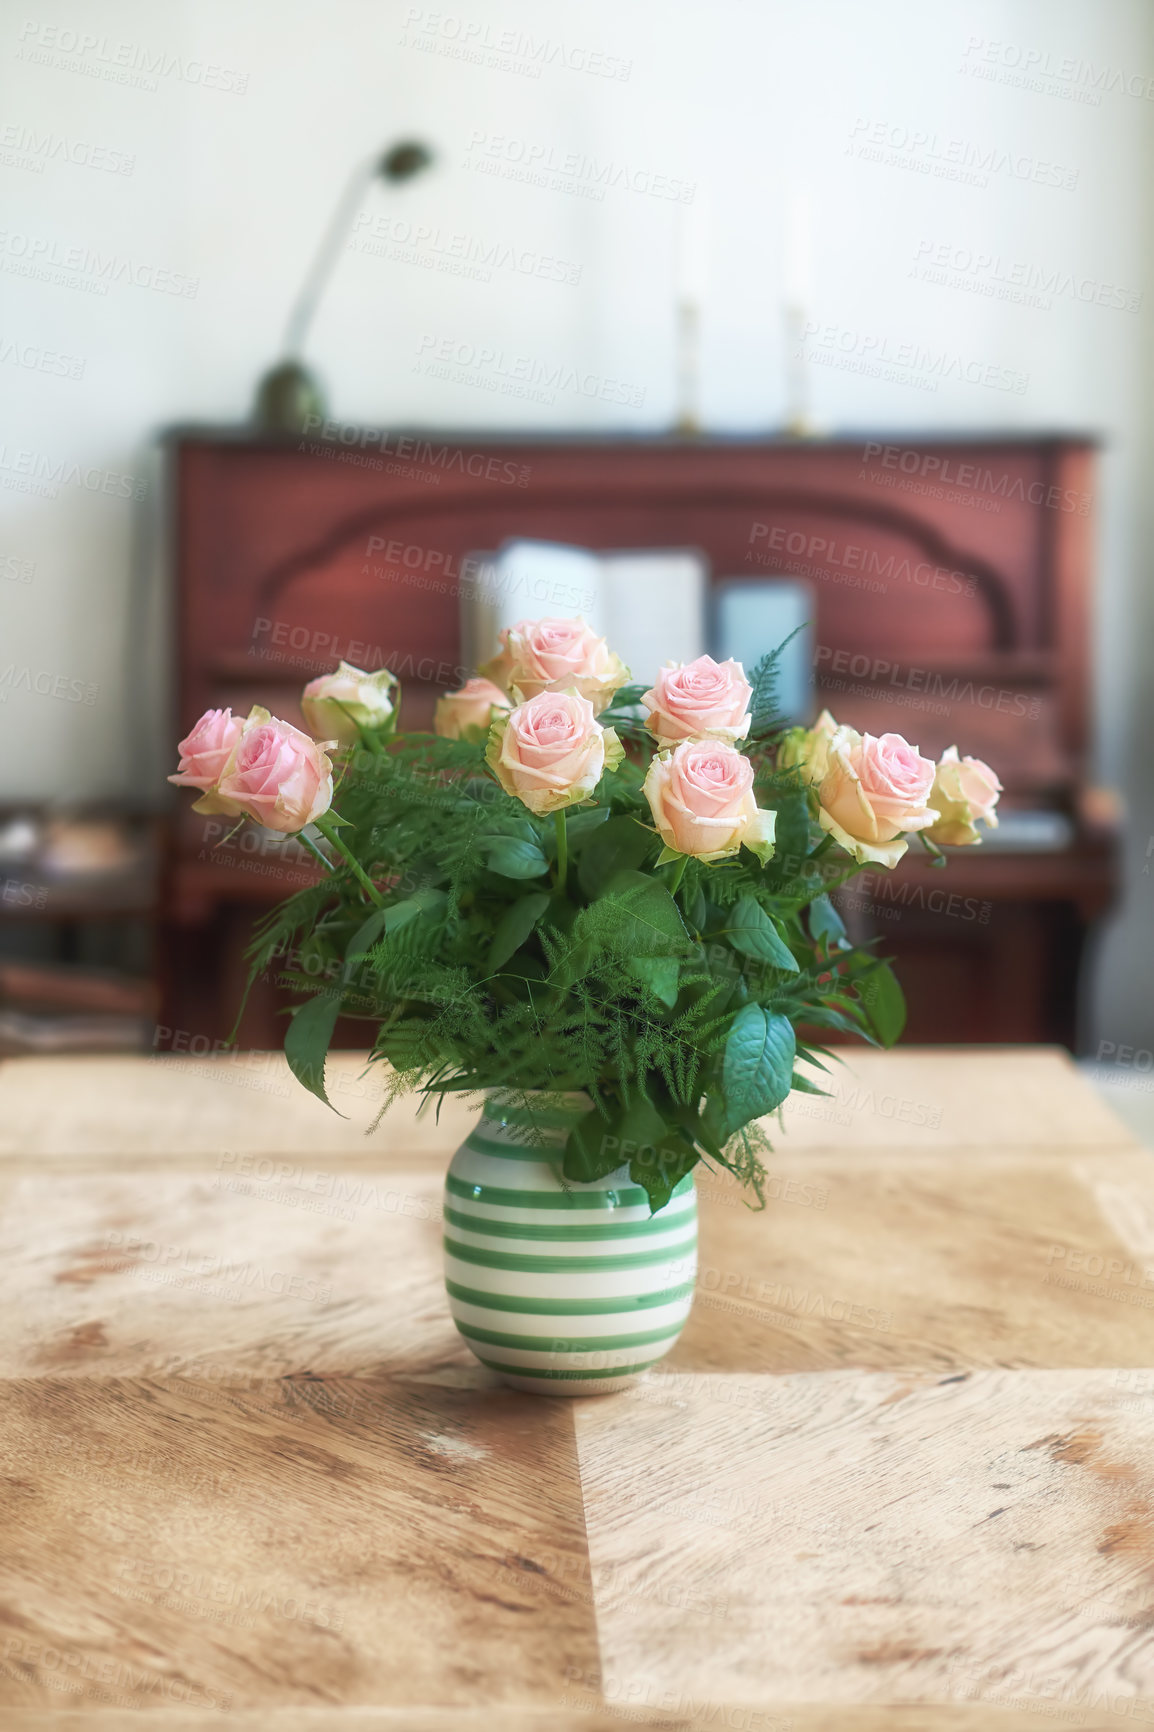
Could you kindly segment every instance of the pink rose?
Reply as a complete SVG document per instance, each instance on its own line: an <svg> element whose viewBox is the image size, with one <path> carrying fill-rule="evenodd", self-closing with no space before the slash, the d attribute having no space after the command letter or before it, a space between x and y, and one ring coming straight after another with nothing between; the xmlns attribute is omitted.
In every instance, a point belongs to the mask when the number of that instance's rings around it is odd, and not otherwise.
<svg viewBox="0 0 1154 1732"><path fill-rule="evenodd" d="M752 850L764 864L773 852L775 813L758 809L753 793L754 768L750 760L725 741L702 740L681 742L672 752L658 754L651 762L643 786L658 832L669 853L691 855L710 862L736 855L743 844Z"/></svg>
<svg viewBox="0 0 1154 1732"><path fill-rule="evenodd" d="M665 664L652 687L640 700L649 711L646 726L659 742L671 744L685 739L720 738L733 742L745 736L750 726L749 702L752 694L741 664L731 659L719 664L707 654L688 664Z"/></svg>
<svg viewBox="0 0 1154 1732"><path fill-rule="evenodd" d="M628 681L629 671L608 647L580 618L525 620L499 633L502 651L480 670L483 674L498 680L520 704L544 691L572 690L591 701L595 715L607 706L616 690Z"/></svg>
<svg viewBox="0 0 1154 1732"><path fill-rule="evenodd" d="M591 701L575 692L542 692L492 722L486 759L502 787L537 815L546 815L589 798L605 770L615 768L624 753L614 731L597 724Z"/></svg>
<svg viewBox="0 0 1154 1732"><path fill-rule="evenodd" d="M219 784L218 793L232 811L246 815L267 828L288 833L300 831L327 811L333 799L332 765L324 751L304 733L285 722L271 717L268 711L255 705L244 723L240 737ZM206 809L198 802L196 810Z"/></svg>
<svg viewBox="0 0 1154 1732"><path fill-rule="evenodd" d="M242 732L242 721L232 715L231 709L206 711L185 738L178 745L179 759L178 772L166 778L171 784L207 791L216 786Z"/></svg>
<svg viewBox="0 0 1154 1732"><path fill-rule="evenodd" d="M875 737L844 726L838 728L830 741L826 773L819 786L819 824L859 862L895 866L907 849L902 833L927 829L939 815L928 804L934 782L935 766L896 732Z"/></svg>
<svg viewBox="0 0 1154 1732"><path fill-rule="evenodd" d="M965 846L981 842L976 825L979 821L996 828L998 823L995 810L1002 788L996 773L982 761L969 756L960 759L955 745L944 753L937 767L931 799L939 814L938 821L925 832L930 840L940 845Z"/></svg>
<svg viewBox="0 0 1154 1732"><path fill-rule="evenodd" d="M440 736L452 739L475 737L487 732L493 719L493 711L506 712L511 708L509 699L501 689L490 680L478 676L469 679L459 691L447 694L438 699L435 709L434 730Z"/></svg>

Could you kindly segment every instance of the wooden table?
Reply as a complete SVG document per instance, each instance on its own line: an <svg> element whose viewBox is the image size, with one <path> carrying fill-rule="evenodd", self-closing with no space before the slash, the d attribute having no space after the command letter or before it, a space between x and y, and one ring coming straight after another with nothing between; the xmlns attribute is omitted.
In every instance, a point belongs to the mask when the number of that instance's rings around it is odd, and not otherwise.
<svg viewBox="0 0 1154 1732"><path fill-rule="evenodd" d="M582 1732L627 1725L800 1731L1154 1726L1154 1162L1054 1050L909 1051L855 1054L829 1102L802 1097L787 1106L765 1214L750 1213L728 1185L704 1176L700 1297L673 1356L633 1391L570 1402L508 1393L472 1361L452 1327L440 1285L441 1172L469 1117L459 1106L419 1122L402 1106L368 1139L377 1091L347 1055L330 1067L341 1120L291 1084L279 1058L29 1059L0 1066L0 1179L4 1198L0 1695L6 1728L465 1729Z"/></svg>

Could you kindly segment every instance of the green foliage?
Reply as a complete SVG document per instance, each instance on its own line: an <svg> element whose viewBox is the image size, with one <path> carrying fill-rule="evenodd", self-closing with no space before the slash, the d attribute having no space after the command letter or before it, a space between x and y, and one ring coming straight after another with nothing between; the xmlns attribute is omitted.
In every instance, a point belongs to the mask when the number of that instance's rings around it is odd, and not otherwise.
<svg viewBox="0 0 1154 1732"><path fill-rule="evenodd" d="M796 1047L794 1029L787 1017L764 1009L757 1002L745 1005L734 1020L725 1047L722 1080L722 1089L726 1135L731 1135L751 1119L763 1116L777 1108L790 1092Z"/></svg>
<svg viewBox="0 0 1154 1732"><path fill-rule="evenodd" d="M741 897L733 907L727 931L732 947L745 955L768 963L787 972L798 972L799 964L780 935L774 921L764 911L754 896L748 894Z"/></svg>
<svg viewBox="0 0 1154 1732"><path fill-rule="evenodd" d="M901 987L888 964L878 963L868 971L860 981L858 990L873 1029L883 1046L890 1047L896 1043L904 1029L906 1018L906 1006Z"/></svg>
<svg viewBox="0 0 1154 1732"><path fill-rule="evenodd" d="M488 967L495 972L522 947L549 906L550 896L548 892L531 892L508 906L497 925L488 956Z"/></svg>
<svg viewBox="0 0 1154 1732"><path fill-rule="evenodd" d="M805 627L799 626L774 650L766 655L758 662L750 676L751 696L750 704L751 722L748 738L752 741L762 740L782 730L789 723L780 713L778 691L781 658L789 643Z"/></svg>
<svg viewBox="0 0 1154 1732"><path fill-rule="evenodd" d="M341 1005L340 993L328 991L294 1009L285 1040L285 1053L291 1070L303 1086L331 1107L325 1091L325 1061Z"/></svg>
<svg viewBox="0 0 1154 1732"><path fill-rule="evenodd" d="M413 1089L432 1096L503 1089L584 1091L592 1104L565 1146L564 1172L577 1182L626 1166L658 1210L700 1159L730 1168L761 1200L767 1139L763 1123L793 1088L816 1088L795 1065L821 1065L823 1030L890 1045L900 1032L905 1010L893 973L870 950L851 945L828 891L846 874L794 773L776 773L764 743L777 725L772 701L777 658L767 658L754 673L753 744L759 802L777 812L777 853L764 867L748 852L714 865L692 860L657 865L662 851L641 786L652 743L642 741L634 710L642 688L622 691L600 719L631 742L628 757L597 786L592 802L565 815L568 865L562 885L553 816L538 818L500 788L484 764L484 744L411 733L349 755L337 791L342 839L384 900L379 909L339 858L324 881L289 899L261 923L249 953L253 976L273 974L300 998L285 1035L290 1066L304 1085L325 1100L324 1063L338 1015L363 1020L374 1061L390 1068L389 1097Z"/></svg>

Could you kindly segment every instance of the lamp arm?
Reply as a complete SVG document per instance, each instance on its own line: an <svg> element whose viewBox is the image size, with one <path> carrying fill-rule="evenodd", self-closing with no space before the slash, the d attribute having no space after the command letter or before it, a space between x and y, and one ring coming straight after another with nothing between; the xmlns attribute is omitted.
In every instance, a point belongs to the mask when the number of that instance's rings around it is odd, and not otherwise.
<svg viewBox="0 0 1154 1732"><path fill-rule="evenodd" d="M285 354L294 357L299 355L318 304L331 275L356 210L377 172L377 160L371 157L354 169L336 205L287 322L284 343Z"/></svg>

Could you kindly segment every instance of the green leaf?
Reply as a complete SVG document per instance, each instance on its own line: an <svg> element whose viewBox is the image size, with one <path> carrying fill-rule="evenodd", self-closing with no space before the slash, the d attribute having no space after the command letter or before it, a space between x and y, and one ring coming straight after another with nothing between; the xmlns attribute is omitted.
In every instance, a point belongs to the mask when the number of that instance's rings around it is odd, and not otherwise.
<svg viewBox="0 0 1154 1732"><path fill-rule="evenodd" d="M548 861L538 843L516 838L482 838L482 844L487 850L487 867L489 871L511 879L530 879L544 874L548 869Z"/></svg>
<svg viewBox="0 0 1154 1732"><path fill-rule="evenodd" d="M697 1153L677 1128L668 1126L658 1111L645 1096L637 1096L619 1119L620 1160L628 1160L630 1177L647 1191L652 1215L667 1204L675 1187L697 1162Z"/></svg>
<svg viewBox="0 0 1154 1732"><path fill-rule="evenodd" d="M294 1075L303 1086L332 1108L325 1091L325 1061L341 1005L340 993L331 992L322 994L295 1008L286 1035L284 1045L286 1058Z"/></svg>
<svg viewBox="0 0 1154 1732"><path fill-rule="evenodd" d="M729 914L725 934L731 946L743 954L787 972L799 972L799 964L779 934L776 925L752 896L747 895L740 898Z"/></svg>
<svg viewBox="0 0 1154 1732"><path fill-rule="evenodd" d="M393 908L377 909L358 927L350 940L345 953L346 963L367 953L386 929L386 922Z"/></svg>
<svg viewBox="0 0 1154 1732"><path fill-rule="evenodd" d="M699 932L704 930L708 916L708 904L702 889L699 885L686 905L686 916L690 926Z"/></svg>
<svg viewBox="0 0 1154 1732"><path fill-rule="evenodd" d="M888 964L880 962L859 978L855 984L866 1009L875 1032L884 1047L892 1047L900 1037L905 1027L907 1011L902 989Z"/></svg>
<svg viewBox="0 0 1154 1732"><path fill-rule="evenodd" d="M595 1110L578 1121L567 1141L563 1165L564 1176L578 1183L605 1177L627 1163L632 1181L646 1189L653 1214L667 1203L675 1187L696 1162L698 1154L678 1129L669 1127L658 1111L644 1095L637 1094L627 1107L605 1114Z"/></svg>
<svg viewBox="0 0 1154 1732"><path fill-rule="evenodd" d="M631 974L653 993L666 1007L673 1008L677 1001L679 986L679 963L676 958L664 957L639 957L630 959L627 966Z"/></svg>
<svg viewBox="0 0 1154 1732"><path fill-rule="evenodd" d="M610 965L616 969L624 959L689 955L694 948L673 898L662 884L643 872L628 870L616 873L597 900L579 913L573 927L571 948L552 969L548 982L555 990L566 990L596 967Z"/></svg>
<svg viewBox="0 0 1154 1732"><path fill-rule="evenodd" d="M620 1138L613 1121L595 1109L578 1120L567 1139L563 1161L563 1175L574 1182L586 1183L606 1176L621 1165Z"/></svg>
<svg viewBox="0 0 1154 1732"><path fill-rule="evenodd" d="M347 962L368 952L382 934L391 935L424 914L441 912L447 901L446 892L433 888L425 888L414 893L412 897L376 911L367 918L352 936L346 951Z"/></svg>
<svg viewBox="0 0 1154 1732"><path fill-rule="evenodd" d="M570 949L548 973L546 982L552 990L566 992L593 969L603 955L602 947L592 938L584 938L575 942Z"/></svg>
<svg viewBox="0 0 1154 1732"><path fill-rule="evenodd" d="M802 791L783 795L776 803L777 822L775 828L776 860L780 862L786 875L795 875L808 854L810 845L810 822L807 795Z"/></svg>
<svg viewBox="0 0 1154 1732"><path fill-rule="evenodd" d="M693 1135L711 1157L725 1165L724 1148L725 1137L724 1128L718 1121L718 1110L716 1096L708 1096L701 1115L692 1121Z"/></svg>
<svg viewBox="0 0 1154 1732"><path fill-rule="evenodd" d="M794 1027L784 1015L767 1012L757 1003L749 1003L738 1013L726 1043L722 1077L727 1135L732 1135L750 1120L771 1112L784 1101L790 1091L795 1055Z"/></svg>
<svg viewBox="0 0 1154 1732"><path fill-rule="evenodd" d="M408 1017L388 1025L382 1029L378 1037L377 1048L397 1071L411 1070L426 1055L425 1046L428 1025L420 1018Z"/></svg>
<svg viewBox="0 0 1154 1732"><path fill-rule="evenodd" d="M551 898L549 892L532 892L524 895L510 905L496 927L488 955L488 968L497 971L526 941L549 905Z"/></svg>
<svg viewBox="0 0 1154 1732"><path fill-rule="evenodd" d="M598 829L612 817L609 806L587 806L570 810L567 815L567 837L570 857L575 858L591 839Z"/></svg>
<svg viewBox="0 0 1154 1732"><path fill-rule="evenodd" d="M846 931L843 921L828 895L822 894L809 903L809 925L811 935L815 941L829 949L840 948L846 943Z"/></svg>
<svg viewBox="0 0 1154 1732"><path fill-rule="evenodd" d="M824 1090L800 1072L794 1071L791 1086L792 1091L829 1098L828 1091Z"/></svg>
<svg viewBox="0 0 1154 1732"><path fill-rule="evenodd" d="M659 845L657 837L634 818L627 816L616 816L597 829L582 851L578 873L580 886L586 896L592 899L600 896L614 874L625 868L638 868L652 854L656 854Z"/></svg>
<svg viewBox="0 0 1154 1732"><path fill-rule="evenodd" d="M808 1003L804 1008L803 1021L814 1026L834 1028L866 1040L871 1046L879 1044L864 1021L864 1014L852 1000L843 999L845 1010L838 1010L828 1005ZM859 1011L863 1018L860 1022L853 1011Z"/></svg>
<svg viewBox="0 0 1154 1732"><path fill-rule="evenodd" d="M596 904L602 923L609 910L613 911L612 934L623 950L640 955L668 955L671 947L682 953L688 952L692 943L674 899L664 885L642 872L622 869L610 878Z"/></svg>

